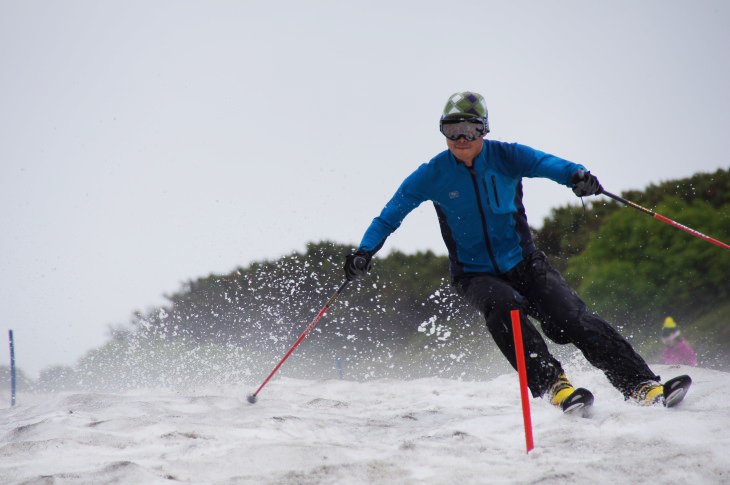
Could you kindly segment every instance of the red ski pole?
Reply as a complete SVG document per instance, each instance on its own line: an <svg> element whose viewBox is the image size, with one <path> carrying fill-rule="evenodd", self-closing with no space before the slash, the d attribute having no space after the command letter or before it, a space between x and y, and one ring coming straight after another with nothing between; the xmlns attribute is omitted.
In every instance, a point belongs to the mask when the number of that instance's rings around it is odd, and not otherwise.
<svg viewBox="0 0 730 485"><path fill-rule="evenodd" d="M630 201L621 197L608 192L604 190L601 193L617 201L647 214L659 220L699 238L725 249L730 250L730 245L701 233L693 229L681 224Z"/></svg>
<svg viewBox="0 0 730 485"><path fill-rule="evenodd" d="M528 389L528 385L521 327L519 310L512 310L511 315L516 357L520 388L526 444L526 452L529 453L534 447L531 420L529 398L527 393Z"/></svg>
<svg viewBox="0 0 730 485"><path fill-rule="evenodd" d="M257 400L257 395L278 370L281 366L289 357L295 349L304 339L307 335L316 325L347 285L350 280L345 280L327 302L311 322L284 356L254 393L248 395L247 399L249 403L254 404Z"/></svg>

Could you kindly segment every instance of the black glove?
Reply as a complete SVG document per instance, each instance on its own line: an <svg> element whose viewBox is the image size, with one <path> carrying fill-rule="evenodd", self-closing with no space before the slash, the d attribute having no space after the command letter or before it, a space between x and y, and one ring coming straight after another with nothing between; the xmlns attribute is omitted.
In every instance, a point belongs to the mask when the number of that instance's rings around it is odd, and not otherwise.
<svg viewBox="0 0 730 485"><path fill-rule="evenodd" d="M351 281L366 275L370 270L372 266L371 261L371 256L367 253L363 251L358 251L347 255L344 270L347 280Z"/></svg>
<svg viewBox="0 0 730 485"><path fill-rule="evenodd" d="M570 180L573 192L579 197L591 195L598 195L604 191L597 178L588 171L581 169L572 175Z"/></svg>

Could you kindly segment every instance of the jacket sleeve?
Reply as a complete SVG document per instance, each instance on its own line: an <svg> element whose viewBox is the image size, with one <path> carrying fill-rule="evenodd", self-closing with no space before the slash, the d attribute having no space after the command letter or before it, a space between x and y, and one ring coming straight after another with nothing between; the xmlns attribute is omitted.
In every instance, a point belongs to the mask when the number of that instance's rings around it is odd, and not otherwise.
<svg viewBox="0 0 730 485"><path fill-rule="evenodd" d="M516 144L512 144L514 160L519 160L523 163L520 164L522 173L518 175L525 177L537 177L548 178L563 185L570 186L570 180L572 175L580 169L587 170L583 165L577 164L569 161L524 145Z"/></svg>
<svg viewBox="0 0 730 485"><path fill-rule="evenodd" d="M406 216L428 198L420 188L425 177L426 166L425 164L407 177L390 200L382 210L379 216L374 219L366 231L358 249L366 252L371 255L375 254L382 246L387 238L391 234L399 227Z"/></svg>

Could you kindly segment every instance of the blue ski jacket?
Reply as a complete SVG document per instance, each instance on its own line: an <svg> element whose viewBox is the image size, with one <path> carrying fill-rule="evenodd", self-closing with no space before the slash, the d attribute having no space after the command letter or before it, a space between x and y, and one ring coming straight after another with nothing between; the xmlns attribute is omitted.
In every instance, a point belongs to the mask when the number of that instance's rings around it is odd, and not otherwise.
<svg viewBox="0 0 730 485"><path fill-rule="evenodd" d="M388 236L398 228L407 215L424 201L432 201L438 217L443 238L448 250L452 277L473 273L504 274L536 250L528 224L522 198L522 177L545 177L570 187L571 174L585 167L523 145L485 139L481 153L470 168L456 159L450 151L446 150L421 166L406 178L379 216L375 218L363 236L359 249L373 255L380 249Z"/></svg>

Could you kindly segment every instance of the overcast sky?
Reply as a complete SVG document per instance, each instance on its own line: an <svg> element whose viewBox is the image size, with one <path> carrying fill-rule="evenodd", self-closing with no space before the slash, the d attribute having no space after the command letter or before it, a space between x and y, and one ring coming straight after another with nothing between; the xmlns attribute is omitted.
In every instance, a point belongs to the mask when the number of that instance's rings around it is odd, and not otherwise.
<svg viewBox="0 0 730 485"><path fill-rule="evenodd" d="M730 120L730 2L724 1L429 1L103 1L0 0L0 328L15 330L17 365L32 377L50 365L69 365L108 339L108 326L128 323L133 312L164 304L163 295L178 292L183 282L305 249L305 243L326 239L354 245L405 176L446 147L437 122L449 95L466 89L482 93L488 102L492 138L529 145L585 165L614 193L730 166L726 143ZM407 219L383 250L444 252L432 206L424 204ZM543 180L527 180L525 201L532 226L539 227L552 208L580 202L568 188ZM7 344L0 345L0 365L8 365Z"/></svg>

